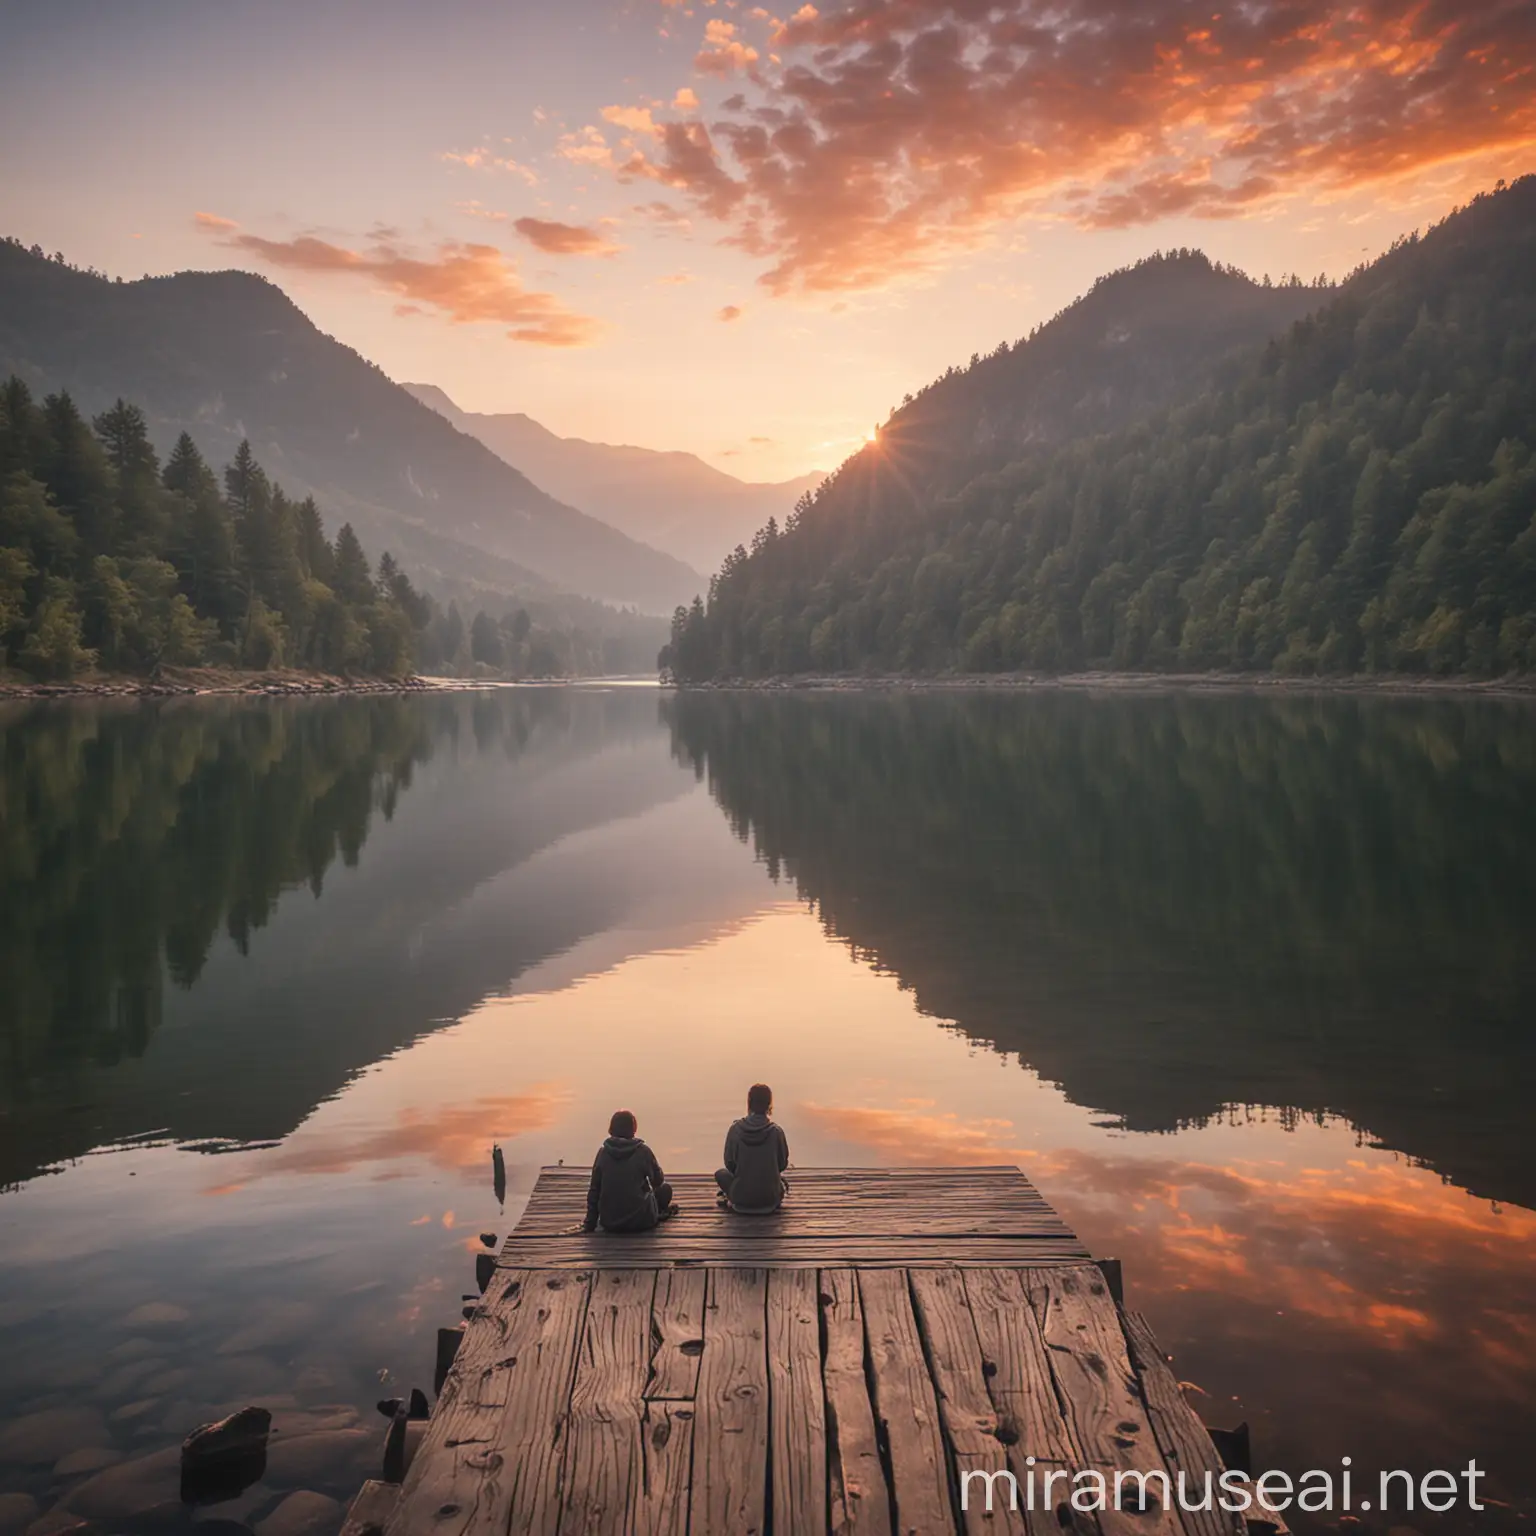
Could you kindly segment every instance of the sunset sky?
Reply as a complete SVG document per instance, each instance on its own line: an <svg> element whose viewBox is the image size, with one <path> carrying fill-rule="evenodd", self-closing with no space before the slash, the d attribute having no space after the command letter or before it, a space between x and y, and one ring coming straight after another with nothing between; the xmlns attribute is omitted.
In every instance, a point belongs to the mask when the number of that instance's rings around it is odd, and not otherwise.
<svg viewBox="0 0 1536 1536"><path fill-rule="evenodd" d="M438 383L468 410L525 411L560 434L694 451L746 479L776 479L839 462L909 389L1049 317L1102 273L1155 249L1194 244L1255 274L1339 275L1478 189L1536 167L1536 9L1526 0L1289 0L1187 5L1171 0L876 0L791 10L733 0L561 0L557 3L373 0L9 0L0 11L0 123L7 148L0 229L117 276L236 265L272 277L318 324L400 378Z"/></svg>

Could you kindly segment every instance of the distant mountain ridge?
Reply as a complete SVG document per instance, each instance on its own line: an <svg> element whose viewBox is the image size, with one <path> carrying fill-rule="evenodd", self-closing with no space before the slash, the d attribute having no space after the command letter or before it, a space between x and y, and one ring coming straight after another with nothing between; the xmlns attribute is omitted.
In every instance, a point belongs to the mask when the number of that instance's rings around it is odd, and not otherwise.
<svg viewBox="0 0 1536 1536"><path fill-rule="evenodd" d="M822 482L822 470L777 483L746 483L688 452L659 450L560 437L524 413L477 413L462 411L443 389L431 384L404 383L402 387L556 496L569 501L634 538L668 551L698 568L712 571L736 544L749 544L753 534L773 516L782 524L800 496Z"/></svg>
<svg viewBox="0 0 1536 1536"><path fill-rule="evenodd" d="M220 463L229 460L243 437L288 491L314 494L330 515L352 521L370 548L388 548L432 586L437 580L502 590L552 587L661 614L692 595L702 584L697 571L555 498L402 389L357 353L319 331L279 288L259 276L238 272L192 272L122 283L80 271L15 245L0 243L0 376L15 372L38 392L68 390L88 415L123 395L142 403L161 452L185 429Z"/></svg>

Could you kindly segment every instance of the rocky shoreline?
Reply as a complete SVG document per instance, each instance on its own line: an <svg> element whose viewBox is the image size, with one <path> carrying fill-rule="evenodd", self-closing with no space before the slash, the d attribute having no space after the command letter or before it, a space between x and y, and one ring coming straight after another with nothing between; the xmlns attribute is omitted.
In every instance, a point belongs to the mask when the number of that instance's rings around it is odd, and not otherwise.
<svg viewBox="0 0 1536 1536"><path fill-rule="evenodd" d="M1398 675L1297 676L1268 673L1177 673L1085 672L1064 674L1030 673L822 675L783 675L758 679L729 679L696 684L673 684L681 691L929 692L933 691L1163 693L1221 693L1372 694L1406 696L1471 695L1536 698L1536 673L1493 678L1455 677L1435 678Z"/></svg>
<svg viewBox="0 0 1536 1536"><path fill-rule="evenodd" d="M220 695L274 697L397 694L439 690L445 685L413 676L399 679L357 678L301 673L220 673L212 669L186 670L152 679L115 677L64 682L0 682L0 701L52 699L148 699Z"/></svg>

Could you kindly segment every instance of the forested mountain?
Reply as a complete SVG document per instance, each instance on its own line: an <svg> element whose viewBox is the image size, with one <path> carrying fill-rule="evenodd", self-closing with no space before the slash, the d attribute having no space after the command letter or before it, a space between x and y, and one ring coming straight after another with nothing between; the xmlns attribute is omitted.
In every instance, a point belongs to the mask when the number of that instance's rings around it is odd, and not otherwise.
<svg viewBox="0 0 1536 1536"><path fill-rule="evenodd" d="M664 662L680 680L796 672L1119 668L1490 673L1536 666L1536 176L1476 199L1422 237L1407 238L1334 291L1278 290L1316 311L1278 337L1212 364L1214 350L1185 342L1226 294L1247 304L1253 285L1189 252L1153 260L1109 280L1030 339L943 379L895 413L881 436L800 504L784 532L771 524L712 583L709 605L678 612ZM1071 330L1092 331L1098 306L1139 288L1152 330L1138 343L1136 330L1095 359L1062 347ZM1183 389L1184 400L1158 406L1159 391Z"/></svg>
<svg viewBox="0 0 1536 1536"><path fill-rule="evenodd" d="M504 598L466 614L419 591L387 550L374 570L352 526L344 523L330 540L314 498L293 499L267 474L243 439L220 477L183 432L162 468L140 408L121 399L89 424L66 392L35 401L24 382L15 376L0 387L0 671L11 665L39 680L61 681L98 665L109 672L154 672L163 666L215 665L401 676L416 668L438 672L542 677L640 671L654 656L663 621L541 588L523 604Z"/></svg>
<svg viewBox="0 0 1536 1536"><path fill-rule="evenodd" d="M801 495L817 486L825 475L819 471L778 483L747 483L712 466L693 454L559 437L524 413L467 413L435 385L405 383L403 387L463 431L473 435L539 485L637 539L678 556L700 569L714 569L735 545L746 540L771 517L784 518Z"/></svg>
<svg viewBox="0 0 1536 1536"><path fill-rule="evenodd" d="M276 286L255 275L225 270L114 282L8 241L0 246L0 375L19 374L38 395L67 389L86 416L105 410L121 395L141 403L152 440L164 454L184 430L217 462L226 462L243 439L293 493L313 495L374 547L390 547L434 590L447 597L451 587L521 594L554 587L662 614L698 588L691 568L552 498L486 448L422 405L351 349L320 332Z"/></svg>
<svg viewBox="0 0 1536 1536"><path fill-rule="evenodd" d="M0 385L0 668L11 662L39 679L66 679L95 663L114 671L212 663L264 669L287 665L337 672L406 675L435 611L386 551L375 573L350 523L329 540L313 498L293 501L271 482L244 440L220 482L188 434L180 435L162 471L141 410L120 399L90 425L65 392L36 403L19 377Z"/></svg>

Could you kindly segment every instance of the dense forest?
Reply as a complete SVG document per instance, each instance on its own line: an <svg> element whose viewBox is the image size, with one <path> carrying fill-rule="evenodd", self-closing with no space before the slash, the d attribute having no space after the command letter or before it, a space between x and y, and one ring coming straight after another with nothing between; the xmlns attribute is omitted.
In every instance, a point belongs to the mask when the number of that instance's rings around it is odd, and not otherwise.
<svg viewBox="0 0 1536 1536"><path fill-rule="evenodd" d="M40 680L66 680L88 670L153 674L166 666L205 665L401 677L414 670L538 677L620 671L638 662L620 635L546 622L521 605L465 618L454 603L442 608L418 589L386 550L374 568L348 522L329 539L314 498L290 499L242 441L220 479L185 432L161 466L140 408L120 400L88 424L66 392L36 402L21 378L0 385L0 663Z"/></svg>
<svg viewBox="0 0 1536 1536"><path fill-rule="evenodd" d="M1314 310L1269 341L1166 371L1167 404L1129 420L1157 391L1119 392L1119 413L1053 409L1051 400L1093 401L1094 368L1111 401L1123 372L1115 342L1137 345L1134 320L1100 336L1096 355L1062 358L1063 341L1121 292L1154 317L1170 279L1218 297L1236 278L1194 253L1177 253L1110 278L1034 336L950 375L896 411L878 437L800 504L782 531L771 522L712 579L708 600L677 611L661 667L680 682L796 673L1123 669L1492 674L1536 668L1536 176L1479 197L1423 236L1406 239L1334 290L1283 285Z"/></svg>

